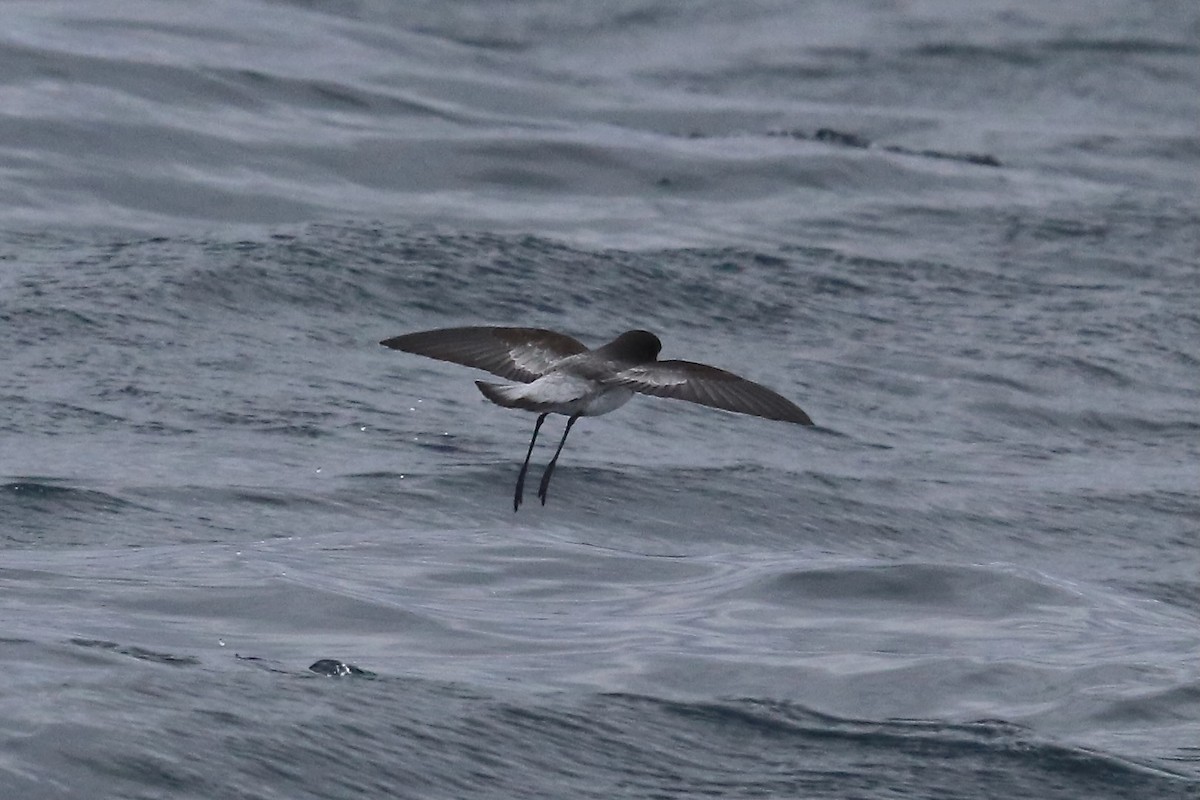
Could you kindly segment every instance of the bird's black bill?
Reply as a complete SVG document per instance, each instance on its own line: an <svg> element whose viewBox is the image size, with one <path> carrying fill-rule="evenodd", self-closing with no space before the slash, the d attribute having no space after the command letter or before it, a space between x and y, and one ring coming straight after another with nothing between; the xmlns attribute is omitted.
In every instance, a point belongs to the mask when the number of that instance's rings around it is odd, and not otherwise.
<svg viewBox="0 0 1200 800"><path fill-rule="evenodd" d="M549 483L558 459L572 426L579 417L579 415L572 415L568 420L562 437L559 443L555 453L548 465L541 480L538 492L538 496L543 506L545 505Z"/></svg>
<svg viewBox="0 0 1200 800"><path fill-rule="evenodd" d="M534 445L540 428L548 414L544 413L538 416L524 462L519 473L514 494L514 512L518 511L523 498L523 491L525 479Z"/></svg>

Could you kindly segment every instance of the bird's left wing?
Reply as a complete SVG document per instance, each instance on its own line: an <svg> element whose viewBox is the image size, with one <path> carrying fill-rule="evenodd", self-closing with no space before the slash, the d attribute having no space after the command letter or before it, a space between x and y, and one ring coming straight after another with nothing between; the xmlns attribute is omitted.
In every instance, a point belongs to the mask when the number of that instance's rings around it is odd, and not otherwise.
<svg viewBox="0 0 1200 800"><path fill-rule="evenodd" d="M545 374L553 364L565 357L588 351L587 347L570 336L546 329L506 327L460 327L411 333L383 340L381 344L390 348L482 369L504 378L529 383Z"/></svg>

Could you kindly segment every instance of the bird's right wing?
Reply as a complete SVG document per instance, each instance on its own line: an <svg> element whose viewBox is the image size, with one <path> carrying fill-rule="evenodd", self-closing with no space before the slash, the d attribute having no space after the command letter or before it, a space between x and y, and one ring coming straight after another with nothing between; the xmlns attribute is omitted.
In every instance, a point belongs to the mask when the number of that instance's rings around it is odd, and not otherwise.
<svg viewBox="0 0 1200 800"><path fill-rule="evenodd" d="M804 425L813 425L808 415L792 402L766 387L730 372L700 363L676 360L665 360L624 368L614 382L640 393L683 400L721 409Z"/></svg>
<svg viewBox="0 0 1200 800"><path fill-rule="evenodd" d="M504 378L529 383L545 374L552 365L563 358L587 351L587 347L572 337L547 329L504 327L460 327L411 333L384 340L380 343L389 348L482 369Z"/></svg>

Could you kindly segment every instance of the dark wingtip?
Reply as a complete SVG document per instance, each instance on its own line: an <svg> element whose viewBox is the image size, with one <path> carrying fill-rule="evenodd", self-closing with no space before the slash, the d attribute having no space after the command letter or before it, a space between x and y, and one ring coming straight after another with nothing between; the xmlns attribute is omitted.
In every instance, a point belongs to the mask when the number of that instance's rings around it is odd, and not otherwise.
<svg viewBox="0 0 1200 800"><path fill-rule="evenodd" d="M786 420L805 426L813 426L814 423L807 413L798 407L796 407L794 416Z"/></svg>
<svg viewBox="0 0 1200 800"><path fill-rule="evenodd" d="M741 413L749 413L754 416L759 416L770 420L787 422L797 424L804 426L814 426L814 423L808 415L798 408L784 413L776 413L768 414L748 412Z"/></svg>

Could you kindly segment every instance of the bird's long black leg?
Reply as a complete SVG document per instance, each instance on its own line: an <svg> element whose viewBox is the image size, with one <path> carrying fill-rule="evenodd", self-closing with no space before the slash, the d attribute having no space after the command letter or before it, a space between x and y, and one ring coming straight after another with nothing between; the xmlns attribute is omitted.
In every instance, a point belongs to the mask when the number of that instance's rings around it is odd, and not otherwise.
<svg viewBox="0 0 1200 800"><path fill-rule="evenodd" d="M568 420L564 432L553 457L547 466L539 486L538 495L543 505L545 505L548 487L551 477L564 444L573 425L580 415L571 415Z"/></svg>
<svg viewBox="0 0 1200 800"><path fill-rule="evenodd" d="M514 497L514 511L518 510L523 498L523 489L526 475L535 441L541 426L549 413L543 413L538 417L524 462L518 476Z"/></svg>

